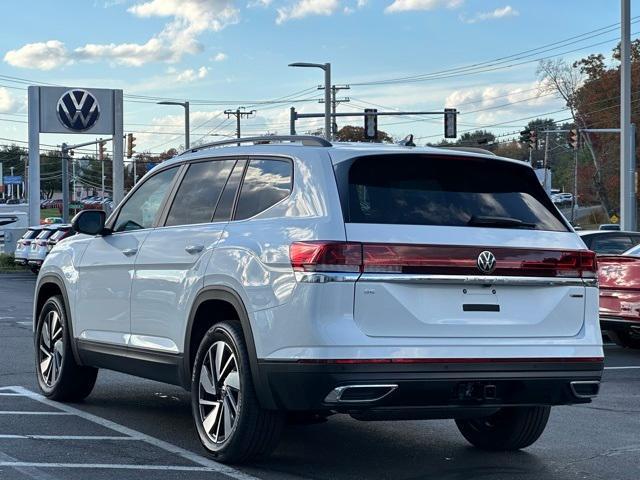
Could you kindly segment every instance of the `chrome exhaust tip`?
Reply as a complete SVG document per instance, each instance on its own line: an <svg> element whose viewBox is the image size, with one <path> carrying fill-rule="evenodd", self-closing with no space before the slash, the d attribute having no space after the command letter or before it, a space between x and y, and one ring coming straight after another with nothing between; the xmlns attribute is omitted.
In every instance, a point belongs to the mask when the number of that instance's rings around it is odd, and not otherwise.
<svg viewBox="0 0 640 480"><path fill-rule="evenodd" d="M570 381L570 387L574 396L581 399L593 398L597 396L599 392L600 386L600 381Z"/></svg>
<svg viewBox="0 0 640 480"><path fill-rule="evenodd" d="M327 403L368 403L377 401L382 399L390 394L399 387L397 384L379 384L369 385L364 384L360 385L351 385L336 387L325 397L324 402Z"/></svg>

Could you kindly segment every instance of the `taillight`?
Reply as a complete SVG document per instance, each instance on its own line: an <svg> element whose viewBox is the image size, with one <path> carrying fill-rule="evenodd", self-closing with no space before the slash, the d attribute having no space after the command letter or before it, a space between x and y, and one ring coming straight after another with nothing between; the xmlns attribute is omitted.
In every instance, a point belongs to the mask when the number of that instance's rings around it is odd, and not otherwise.
<svg viewBox="0 0 640 480"><path fill-rule="evenodd" d="M477 265L478 255L486 250L493 253L496 259L496 265L492 275L511 276L597 278L596 254L591 251L542 250L521 248L425 245L382 244L346 242L310 241L291 244L290 251L292 267L298 271L428 274L433 275L482 275Z"/></svg>
<svg viewBox="0 0 640 480"><path fill-rule="evenodd" d="M318 241L310 241L308 242L295 242L290 247L290 257L292 266L295 271L300 271L311 272L315 271L330 272L360 272L362 261L362 245L358 243Z"/></svg>

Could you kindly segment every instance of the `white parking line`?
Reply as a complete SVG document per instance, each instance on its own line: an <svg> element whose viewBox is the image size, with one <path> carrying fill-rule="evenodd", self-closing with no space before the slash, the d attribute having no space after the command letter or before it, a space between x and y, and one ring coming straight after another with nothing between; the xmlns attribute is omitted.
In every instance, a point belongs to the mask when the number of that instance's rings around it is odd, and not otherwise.
<svg viewBox="0 0 640 480"><path fill-rule="evenodd" d="M31 467L38 468L72 468L121 469L156 470L200 471L216 472L238 480L259 480L258 478L231 467L219 463L182 448L111 421L65 404L54 402L41 395L31 391L21 386L14 386L10 387L0 387L0 390L8 390L57 409L63 413L76 416L124 435L134 440L138 440L154 446L169 453L179 456L198 465L193 467L185 466L108 464L45 463L0 461L0 466L19 468ZM14 412L20 414L25 412Z"/></svg>
<svg viewBox="0 0 640 480"><path fill-rule="evenodd" d="M97 440L102 441L109 441L113 440L124 441L140 441L136 438L127 436L110 436L82 435L29 435L31 434L24 435L0 434L0 440L7 439L27 439L50 440L72 440L93 441Z"/></svg>
<svg viewBox="0 0 640 480"><path fill-rule="evenodd" d="M604 367L605 370L619 370L636 369L640 369L640 366L613 366L611 367Z"/></svg>
<svg viewBox="0 0 640 480"><path fill-rule="evenodd" d="M39 415L68 416L73 414L66 412L62 412L56 411L58 412L36 411L0 411L0 415Z"/></svg>
<svg viewBox="0 0 640 480"><path fill-rule="evenodd" d="M44 468L71 468L76 469L80 468L97 469L115 469L138 470L152 470L175 471L215 472L219 471L216 468L188 466L162 465L148 465L126 464L101 464L79 463L72 463L20 462L0 461L0 466L18 468L33 467L41 469Z"/></svg>

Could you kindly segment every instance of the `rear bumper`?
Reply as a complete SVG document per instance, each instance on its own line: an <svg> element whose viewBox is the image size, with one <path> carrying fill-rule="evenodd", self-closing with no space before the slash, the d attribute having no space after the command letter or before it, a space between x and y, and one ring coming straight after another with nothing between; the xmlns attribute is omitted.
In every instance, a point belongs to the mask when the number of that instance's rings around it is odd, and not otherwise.
<svg viewBox="0 0 640 480"><path fill-rule="evenodd" d="M536 359L445 361L403 364L393 363L348 364L282 362L259 362L261 385L258 389L261 400L272 408L288 410L333 410L357 415L387 418L454 418L478 409L488 410L507 406L542 405L561 405L591 402L590 397L595 396L603 370L603 359ZM355 385L394 386L386 391L381 389L367 400L336 401L335 388ZM591 389L585 396L584 385Z"/></svg>

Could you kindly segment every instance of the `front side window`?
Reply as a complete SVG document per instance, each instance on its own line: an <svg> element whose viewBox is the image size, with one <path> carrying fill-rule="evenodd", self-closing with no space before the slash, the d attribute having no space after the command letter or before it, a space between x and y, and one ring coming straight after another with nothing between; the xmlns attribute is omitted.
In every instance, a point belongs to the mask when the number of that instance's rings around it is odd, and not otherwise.
<svg viewBox="0 0 640 480"><path fill-rule="evenodd" d="M239 220L252 217L274 205L289 195L292 187L292 165L290 161L270 159L252 159L247 168L236 210L235 220Z"/></svg>
<svg viewBox="0 0 640 480"><path fill-rule="evenodd" d="M179 167L174 167L163 171L149 178L139 187L135 191L127 200L121 209L119 213L113 229L115 232L136 230L154 227L155 219L172 183L174 177Z"/></svg>
<svg viewBox="0 0 640 480"><path fill-rule="evenodd" d="M196 224L211 222L218 200L236 160L217 160L191 164L178 190L168 215L165 226Z"/></svg>

